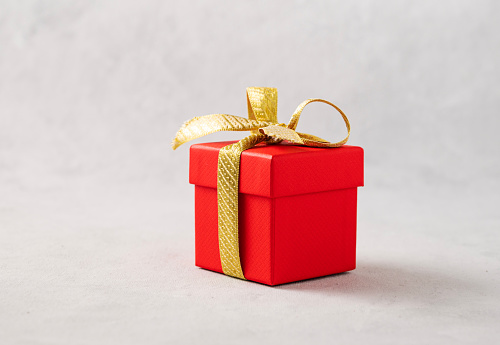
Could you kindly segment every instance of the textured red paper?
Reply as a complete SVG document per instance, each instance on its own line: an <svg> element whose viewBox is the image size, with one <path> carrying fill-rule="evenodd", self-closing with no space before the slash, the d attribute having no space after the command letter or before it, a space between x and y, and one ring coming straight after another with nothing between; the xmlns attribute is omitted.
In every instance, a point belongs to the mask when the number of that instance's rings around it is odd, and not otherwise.
<svg viewBox="0 0 500 345"><path fill-rule="evenodd" d="M270 285L275 285L347 271L355 268L356 240L356 215L357 187L363 185L363 151L360 147L348 146L331 149L323 149L286 145L262 145L242 152L240 171L239 220L240 253L244 275L247 279ZM193 145L190 152L190 182L195 185L195 249L197 266L222 273L219 253L216 179L218 150L232 142L218 142Z"/></svg>

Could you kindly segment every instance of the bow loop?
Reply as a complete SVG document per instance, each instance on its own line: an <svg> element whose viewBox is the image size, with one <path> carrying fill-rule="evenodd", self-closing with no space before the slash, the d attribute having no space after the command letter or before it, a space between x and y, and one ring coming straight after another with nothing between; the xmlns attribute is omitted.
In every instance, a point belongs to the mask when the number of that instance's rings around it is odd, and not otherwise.
<svg viewBox="0 0 500 345"><path fill-rule="evenodd" d="M295 111L287 127L295 131L301 114L306 105L315 102L320 102L325 103L335 108L341 115L345 123L347 130L347 135L344 139L340 141L335 143L331 143L325 140L315 136L307 134L301 134L305 145L309 146L318 147L339 147L343 145L347 142L350 135L350 124L347 117L339 107L328 101L321 99L308 99L300 104Z"/></svg>
<svg viewBox="0 0 500 345"><path fill-rule="evenodd" d="M172 143L172 147L174 150L181 145L187 142L209 134L221 131L236 131L257 130L262 127L271 124L270 122L259 121L231 115L223 114L214 114L194 118L184 123L177 133Z"/></svg>
<svg viewBox="0 0 500 345"><path fill-rule="evenodd" d="M249 119L274 123L277 123L277 104L278 96L276 88L262 87L248 87L247 90L247 95L248 117Z"/></svg>

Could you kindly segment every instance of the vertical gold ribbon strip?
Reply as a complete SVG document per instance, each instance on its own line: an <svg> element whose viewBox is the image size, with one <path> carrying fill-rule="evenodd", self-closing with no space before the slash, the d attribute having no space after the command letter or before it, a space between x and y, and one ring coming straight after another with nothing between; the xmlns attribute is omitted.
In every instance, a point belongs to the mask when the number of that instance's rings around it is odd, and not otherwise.
<svg viewBox="0 0 500 345"><path fill-rule="evenodd" d="M269 144L276 144L284 140L295 144L316 147L330 148L342 146L347 142L350 132L350 124L345 114L334 104L321 99L309 99L299 105L293 115L288 125L277 123L277 88L267 88L253 87L247 89L248 119L236 116L224 114L217 114L195 117L184 124L177 133L172 143L173 149L191 140L219 131L251 131L251 134L238 142L224 147L219 152L217 178L218 226L219 247L222 269L224 274L238 278L245 279L241 264L239 249L238 214L239 173L241 153L261 142L265 141ZM301 114L305 106L313 102L323 102L335 108L343 117L348 133L345 139L335 143L331 143L316 136L295 131Z"/></svg>
<svg viewBox="0 0 500 345"><path fill-rule="evenodd" d="M218 161L217 184L218 216L218 226L219 246L222 269L224 274L243 279L245 279L242 269L239 252L238 211L239 177L240 158L243 151L254 146L265 139L266 135L258 133L250 135L238 142L224 147L219 152Z"/></svg>

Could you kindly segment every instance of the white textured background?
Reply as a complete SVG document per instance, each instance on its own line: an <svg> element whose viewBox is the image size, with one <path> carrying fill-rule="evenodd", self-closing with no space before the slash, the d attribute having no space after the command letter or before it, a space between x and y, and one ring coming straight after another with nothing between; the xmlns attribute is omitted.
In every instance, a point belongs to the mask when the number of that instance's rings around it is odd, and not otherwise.
<svg viewBox="0 0 500 345"><path fill-rule="evenodd" d="M246 343L493 344L500 335L500 214L500 140L498 134L500 122L500 7L496 1L198 1L132 0L68 1L0 0L0 344L117 344ZM246 116L246 86L273 86L279 89L279 119L285 123L302 99L317 97L333 101L349 115L353 129L350 144L364 146L366 158L366 186L359 191L358 267L354 272L271 288L194 268L193 188L188 183L188 145L173 153L168 145L180 125L190 117L219 112ZM345 134L339 115L322 104L307 107L298 129L334 140ZM241 134L214 134L203 141L239 138Z"/></svg>

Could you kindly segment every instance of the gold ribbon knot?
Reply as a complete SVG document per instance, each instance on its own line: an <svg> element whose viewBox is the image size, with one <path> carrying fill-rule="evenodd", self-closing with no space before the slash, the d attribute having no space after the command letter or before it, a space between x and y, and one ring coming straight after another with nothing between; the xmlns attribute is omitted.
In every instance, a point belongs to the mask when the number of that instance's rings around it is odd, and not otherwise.
<svg viewBox="0 0 500 345"><path fill-rule="evenodd" d="M173 150L191 140L219 131L251 131L251 134L238 142L224 147L219 151L217 181L218 213L218 232L221 263L224 274L239 278L244 279L239 252L238 227L238 194L240 157L242 152L253 147L259 143L276 144L284 140L294 144L325 148L340 147L347 142L350 132L350 124L345 114L334 104L322 99L309 99L301 103L295 111L288 125L277 122L277 88L249 87L247 91L248 119L236 116L224 114L216 114L196 117L186 122L178 131L172 143ZM323 102L335 108L343 117L348 133L344 139L335 143L331 143L316 136L295 131L302 111L306 105L313 102Z"/></svg>

